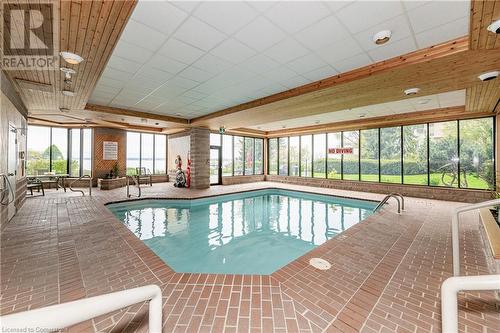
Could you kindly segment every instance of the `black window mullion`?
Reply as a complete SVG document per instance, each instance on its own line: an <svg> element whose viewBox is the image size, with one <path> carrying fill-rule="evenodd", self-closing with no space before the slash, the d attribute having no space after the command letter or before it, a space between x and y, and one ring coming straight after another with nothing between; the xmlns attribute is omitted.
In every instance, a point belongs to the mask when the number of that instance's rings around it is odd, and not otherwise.
<svg viewBox="0 0 500 333"><path fill-rule="evenodd" d="M290 137L287 137L287 152L288 150L287 155L287 175L290 176Z"/></svg>
<svg viewBox="0 0 500 333"><path fill-rule="evenodd" d="M342 153L340 154L341 160L341 169L340 167L341 175L341 180L345 179L344 178L343 168L343 164L344 154ZM341 149L342 148L343 150L344 146L343 140L344 142L343 136L344 132L342 130L340 133L341 137L340 138Z"/></svg>
<svg viewBox="0 0 500 333"><path fill-rule="evenodd" d="M156 134L153 134L153 171L152 169L154 175L155 174L157 173L155 171L156 167L156 147L155 149L156 141Z"/></svg>
<svg viewBox="0 0 500 333"><path fill-rule="evenodd" d="M302 176L301 169L301 163L302 165L301 160L301 137L303 137L299 135L299 161L298 176L300 177Z"/></svg>
<svg viewBox="0 0 500 333"><path fill-rule="evenodd" d="M54 128L50 127L49 128L49 172L52 172L52 129Z"/></svg>
<svg viewBox="0 0 500 333"><path fill-rule="evenodd" d="M427 170L428 178L427 185L430 186L430 176L431 178L430 169L430 135L429 131L430 127L429 123L427 123L427 134L426 132L427 140Z"/></svg>
<svg viewBox="0 0 500 333"><path fill-rule="evenodd" d="M461 159L460 148L460 120L457 120L457 154L458 162L457 160L458 176L458 188L460 188L462 187L461 182L461 162L460 157Z"/></svg>
<svg viewBox="0 0 500 333"><path fill-rule="evenodd" d="M234 170L235 156L234 141L234 137L235 136L231 135L232 152L232 176L234 176Z"/></svg>
<svg viewBox="0 0 500 333"><path fill-rule="evenodd" d="M378 181L380 184L381 180L381 130L382 129L378 128Z"/></svg>
<svg viewBox="0 0 500 333"><path fill-rule="evenodd" d="M325 152L324 150L325 156L324 154L325 158L324 165L325 170L325 174L324 178L326 179L328 178L327 175L328 173L327 168L328 150L328 133L325 133Z"/></svg>
<svg viewBox="0 0 500 333"><path fill-rule="evenodd" d="M80 139L79 146L80 144L79 157L79 173L78 177L81 177L83 174L83 137L83 129L79 129L80 133Z"/></svg>
<svg viewBox="0 0 500 333"><path fill-rule="evenodd" d="M361 132L362 131L358 130L358 179L360 182L361 178Z"/></svg>
<svg viewBox="0 0 500 333"><path fill-rule="evenodd" d="M404 133L403 126L401 126L400 129L400 133L401 153L400 151L401 157L401 184L404 184Z"/></svg>

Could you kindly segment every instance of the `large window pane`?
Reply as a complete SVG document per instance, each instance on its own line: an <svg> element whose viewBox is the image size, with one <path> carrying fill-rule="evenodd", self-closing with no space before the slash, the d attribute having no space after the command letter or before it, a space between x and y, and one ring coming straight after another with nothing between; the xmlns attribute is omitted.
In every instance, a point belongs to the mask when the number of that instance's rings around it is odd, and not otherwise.
<svg viewBox="0 0 500 333"><path fill-rule="evenodd" d="M380 178L381 182L394 183L402 183L401 160L401 127L382 128L380 130Z"/></svg>
<svg viewBox="0 0 500 333"><path fill-rule="evenodd" d="M81 136L81 130L79 129L72 129L70 130L71 140L71 151L70 172L70 176L75 177L79 177L80 175L80 166Z"/></svg>
<svg viewBox="0 0 500 333"><path fill-rule="evenodd" d="M300 149L301 153L300 160L301 165L300 176L305 177L311 177L312 175L312 135L304 135L306 136L301 136L301 147Z"/></svg>
<svg viewBox="0 0 500 333"><path fill-rule="evenodd" d="M232 138L234 138L230 135L223 135L222 142L222 176L232 176L233 158L233 149Z"/></svg>
<svg viewBox="0 0 500 333"><path fill-rule="evenodd" d="M353 154L343 154L343 179L350 180L359 180L359 131L350 131L348 132L343 132L343 148L353 148Z"/></svg>
<svg viewBox="0 0 500 333"><path fill-rule="evenodd" d="M92 129L83 129L83 143L82 147L83 151L82 158L82 175L89 175L89 177L92 173Z"/></svg>
<svg viewBox="0 0 500 333"><path fill-rule="evenodd" d="M459 178L458 173L458 157L457 134L457 121L450 121L448 122L433 123L429 124L429 151L430 185L437 186L443 186L458 187Z"/></svg>
<svg viewBox="0 0 500 333"><path fill-rule="evenodd" d="M245 175L253 175L254 173L254 140L253 138L245 137Z"/></svg>
<svg viewBox="0 0 500 333"><path fill-rule="evenodd" d="M157 135L159 134L155 135L155 150L154 173L156 174L165 174L166 172L166 136L164 135Z"/></svg>
<svg viewBox="0 0 500 333"><path fill-rule="evenodd" d="M481 118L483 119L459 120L460 134L460 153L461 185L462 187L478 189L495 189L494 178L493 123L493 118Z"/></svg>
<svg viewBox="0 0 500 333"><path fill-rule="evenodd" d="M341 179L341 165L342 155L335 153L328 153L327 168L327 177L330 179ZM341 139L342 133L328 133L328 149L342 148Z"/></svg>
<svg viewBox="0 0 500 333"><path fill-rule="evenodd" d="M269 164L268 169L269 167L268 173L271 175L275 175L277 174L278 166L278 147L277 138L272 138L274 139L269 139L269 156L268 161L269 159Z"/></svg>
<svg viewBox="0 0 500 333"><path fill-rule="evenodd" d="M234 136L234 175L243 175L243 171L244 151L244 138L239 136Z"/></svg>
<svg viewBox="0 0 500 333"><path fill-rule="evenodd" d="M52 144L51 148L52 160L51 170L57 174L67 174L67 158L68 130L65 128L52 128Z"/></svg>
<svg viewBox="0 0 500 333"><path fill-rule="evenodd" d="M255 139L255 174L258 175L263 174L263 139Z"/></svg>
<svg viewBox="0 0 500 333"><path fill-rule="evenodd" d="M136 168L140 167L140 133L127 132L127 144L126 161L127 175L132 175L136 174Z"/></svg>
<svg viewBox="0 0 500 333"><path fill-rule="evenodd" d="M379 146L378 129L360 130L360 166L361 180L366 181L379 182Z"/></svg>
<svg viewBox="0 0 500 333"><path fill-rule="evenodd" d="M221 144L221 136L220 134L210 133L210 145L213 146L220 146Z"/></svg>
<svg viewBox="0 0 500 333"><path fill-rule="evenodd" d="M322 178L326 178L326 134L315 134L313 137L314 144L313 147L313 151L314 156L313 161L313 177Z"/></svg>
<svg viewBox="0 0 500 333"><path fill-rule="evenodd" d="M427 164L428 160L427 155L427 125L423 124L421 125L403 126L403 183L405 184L428 185L428 171Z"/></svg>
<svg viewBox="0 0 500 333"><path fill-rule="evenodd" d="M142 168L146 168L146 172L149 173L153 172L153 134L150 134L142 133L141 144L142 147L141 152L141 166Z"/></svg>
<svg viewBox="0 0 500 333"><path fill-rule="evenodd" d="M299 141L299 137L295 136L297 137L290 137L289 142L289 158L290 162L289 169L290 176L299 176L299 148L300 150Z"/></svg>
<svg viewBox="0 0 500 333"><path fill-rule="evenodd" d="M279 146L279 174L282 175L288 175L288 138L279 138L278 144Z"/></svg>
<svg viewBox="0 0 500 333"><path fill-rule="evenodd" d="M41 175L50 171L50 127L28 126L27 141L27 148L28 152L27 157L27 175Z"/></svg>

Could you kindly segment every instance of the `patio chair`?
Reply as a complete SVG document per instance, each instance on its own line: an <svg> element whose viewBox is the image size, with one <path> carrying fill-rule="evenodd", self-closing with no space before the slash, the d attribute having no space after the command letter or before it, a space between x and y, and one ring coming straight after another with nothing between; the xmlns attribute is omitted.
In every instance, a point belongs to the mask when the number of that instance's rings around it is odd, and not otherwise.
<svg viewBox="0 0 500 333"><path fill-rule="evenodd" d="M31 196L33 196L33 189L37 189L40 194L40 189L43 197L45 195L44 190L43 182L39 179L35 177L28 177L27 180L27 189L31 190L30 191Z"/></svg>
<svg viewBox="0 0 500 333"><path fill-rule="evenodd" d="M144 167L137 167L136 170L136 176L138 180L138 184L149 184L151 187L152 185L152 175L149 169L148 169Z"/></svg>

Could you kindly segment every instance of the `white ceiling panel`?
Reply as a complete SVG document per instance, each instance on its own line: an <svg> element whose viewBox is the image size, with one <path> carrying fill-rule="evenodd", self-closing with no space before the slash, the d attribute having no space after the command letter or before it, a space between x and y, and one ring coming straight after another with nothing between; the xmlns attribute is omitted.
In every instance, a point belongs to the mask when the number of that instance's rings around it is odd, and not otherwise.
<svg viewBox="0 0 500 333"><path fill-rule="evenodd" d="M466 35L469 23L469 1L443 1L279 1L275 2L235 1L230 2L218 1L193 2L189 1L156 1L140 0L137 5L90 99L103 105L132 106L136 110L183 117L198 116L286 90L425 47ZM392 39L384 45L375 45L372 40L374 32L387 28L392 31ZM446 103L451 98L444 96ZM419 103L414 108L423 108ZM387 107L384 112L393 112ZM437 104L441 99L431 101Z"/></svg>

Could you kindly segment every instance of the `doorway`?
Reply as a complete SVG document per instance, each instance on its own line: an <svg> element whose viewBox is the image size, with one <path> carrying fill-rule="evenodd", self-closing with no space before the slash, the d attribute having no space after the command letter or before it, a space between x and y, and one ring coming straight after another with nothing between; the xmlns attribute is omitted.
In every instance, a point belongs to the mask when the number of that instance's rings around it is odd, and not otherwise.
<svg viewBox="0 0 500 333"><path fill-rule="evenodd" d="M222 151L220 146L211 146L210 149L210 185L218 185L222 184L222 166L221 162L222 158Z"/></svg>
<svg viewBox="0 0 500 333"><path fill-rule="evenodd" d="M10 220L14 216L16 212L15 201L16 182L17 166L17 131L16 127L9 123L8 149L7 157L8 161L7 178L10 184L9 189L9 196L8 215L7 219Z"/></svg>

